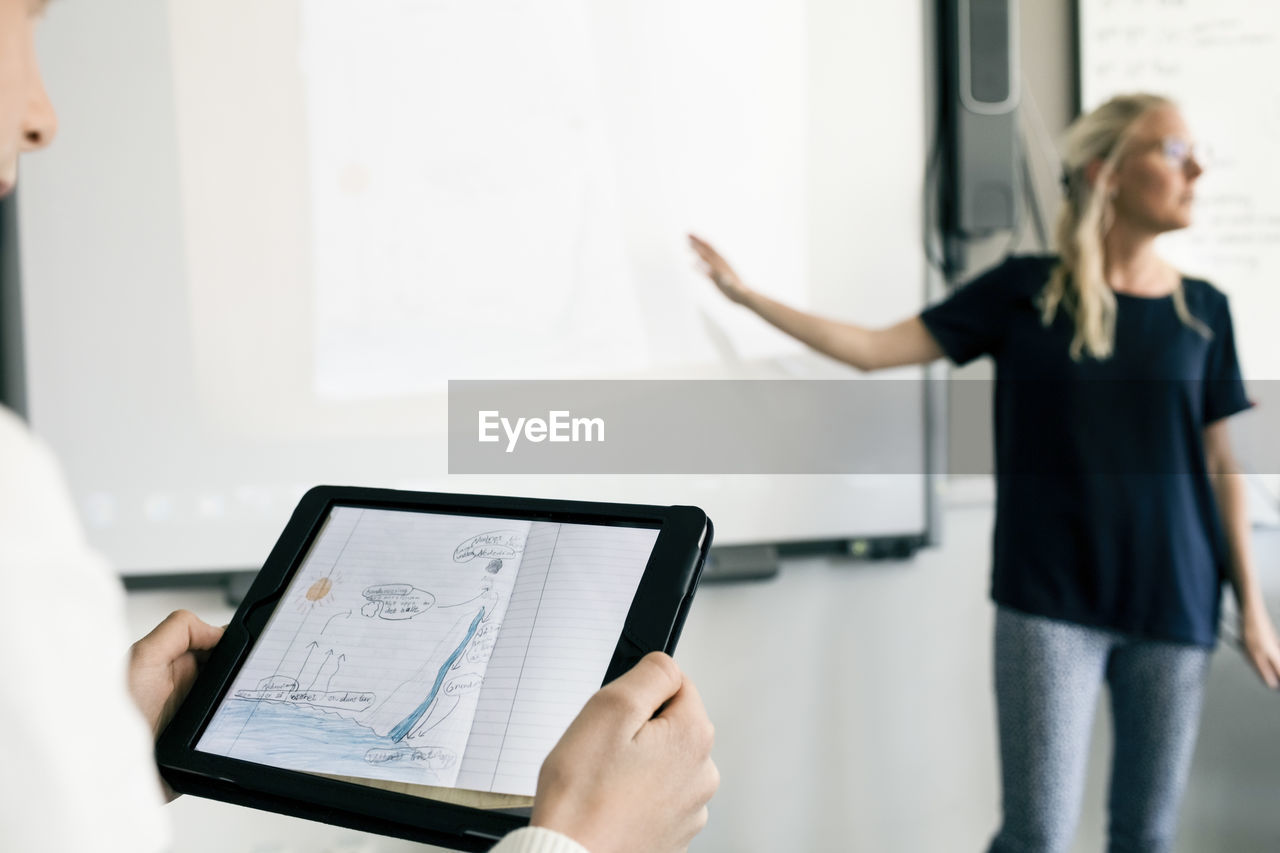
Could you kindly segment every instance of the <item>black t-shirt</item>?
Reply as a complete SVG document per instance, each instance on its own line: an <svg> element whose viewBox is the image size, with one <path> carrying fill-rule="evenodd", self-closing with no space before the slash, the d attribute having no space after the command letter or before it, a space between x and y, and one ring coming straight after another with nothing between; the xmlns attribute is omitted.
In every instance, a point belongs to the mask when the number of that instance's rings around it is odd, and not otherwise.
<svg viewBox="0 0 1280 853"><path fill-rule="evenodd" d="M1117 294L1115 345L1110 359L1070 358L1073 321L1061 308L1048 328L1042 322L1038 299L1058 259L1051 257L1014 257L987 272L920 316L949 359L959 364L990 354L996 365L994 413L997 492L992 597L996 602L1025 612L1115 630L1140 637L1213 646L1227 558L1225 540L1206 467L1204 426L1250 407L1240 374L1227 298L1205 281L1183 278L1186 306L1210 333L1189 326L1177 315L1173 297L1146 298Z"/></svg>

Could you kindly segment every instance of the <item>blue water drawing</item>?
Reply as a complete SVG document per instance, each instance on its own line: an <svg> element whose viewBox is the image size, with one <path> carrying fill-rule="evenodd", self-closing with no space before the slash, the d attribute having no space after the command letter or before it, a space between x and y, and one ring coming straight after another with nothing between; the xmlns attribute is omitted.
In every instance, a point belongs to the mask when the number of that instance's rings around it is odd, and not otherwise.
<svg viewBox="0 0 1280 853"><path fill-rule="evenodd" d="M291 704L234 699L223 705L199 746L200 750L283 768L356 777L369 777L371 762L381 765L378 776L385 779L421 784L433 784L438 781L436 771L451 769L459 757L452 751L440 748L410 749L340 716L317 709Z"/></svg>
<svg viewBox="0 0 1280 853"><path fill-rule="evenodd" d="M389 732L389 737L396 742L403 740L412 730L426 713L434 701L447 673L461 655L472 639L486 612L482 607L473 619L466 635L458 646L440 668L430 692L419 706Z"/></svg>

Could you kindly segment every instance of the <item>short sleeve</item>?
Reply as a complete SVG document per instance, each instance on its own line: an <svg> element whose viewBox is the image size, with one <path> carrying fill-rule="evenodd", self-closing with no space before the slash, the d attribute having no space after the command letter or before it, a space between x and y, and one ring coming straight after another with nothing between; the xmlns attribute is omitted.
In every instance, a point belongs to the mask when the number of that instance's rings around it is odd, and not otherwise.
<svg viewBox="0 0 1280 853"><path fill-rule="evenodd" d="M1211 327L1212 335L1206 364L1203 406L1203 420L1206 425L1250 408L1252 404L1246 393L1235 344L1233 324L1227 299L1223 296L1219 310L1215 314Z"/></svg>
<svg viewBox="0 0 1280 853"><path fill-rule="evenodd" d="M1028 271L1021 259L1010 258L964 285L942 301L926 309L920 316L927 329L949 359L957 365L962 365L980 356L996 353L1008 330L1010 310L1016 297L1024 288Z"/></svg>

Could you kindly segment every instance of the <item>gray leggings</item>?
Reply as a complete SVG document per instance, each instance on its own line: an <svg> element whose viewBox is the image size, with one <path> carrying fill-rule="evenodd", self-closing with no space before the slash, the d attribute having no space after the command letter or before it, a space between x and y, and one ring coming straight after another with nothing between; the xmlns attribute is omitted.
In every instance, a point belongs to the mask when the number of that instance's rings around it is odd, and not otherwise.
<svg viewBox="0 0 1280 853"><path fill-rule="evenodd" d="M1099 689L1104 679L1109 687L1114 726L1114 747L1108 803L1108 852L1113 853L1164 853L1173 849L1179 803L1191 765L1210 651L1198 646L1139 640L1111 631L1037 617L1000 607L997 612L995 638L995 675L1003 792L1003 823L989 853L1055 853L1069 849L1075 831L1084 785L1086 760Z"/></svg>

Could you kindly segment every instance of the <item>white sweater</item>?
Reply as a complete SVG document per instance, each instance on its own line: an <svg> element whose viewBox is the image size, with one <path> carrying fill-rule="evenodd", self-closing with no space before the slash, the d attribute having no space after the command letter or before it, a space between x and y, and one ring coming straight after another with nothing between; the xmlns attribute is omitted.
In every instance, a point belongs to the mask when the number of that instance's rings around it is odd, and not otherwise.
<svg viewBox="0 0 1280 853"><path fill-rule="evenodd" d="M0 850L159 852L167 847L168 834L147 727L128 694L126 683L127 630L125 626L123 590L105 562L87 546L53 454L9 411L0 407L0 586L6 603L0 621L0 653L4 654L0 701Z"/></svg>

